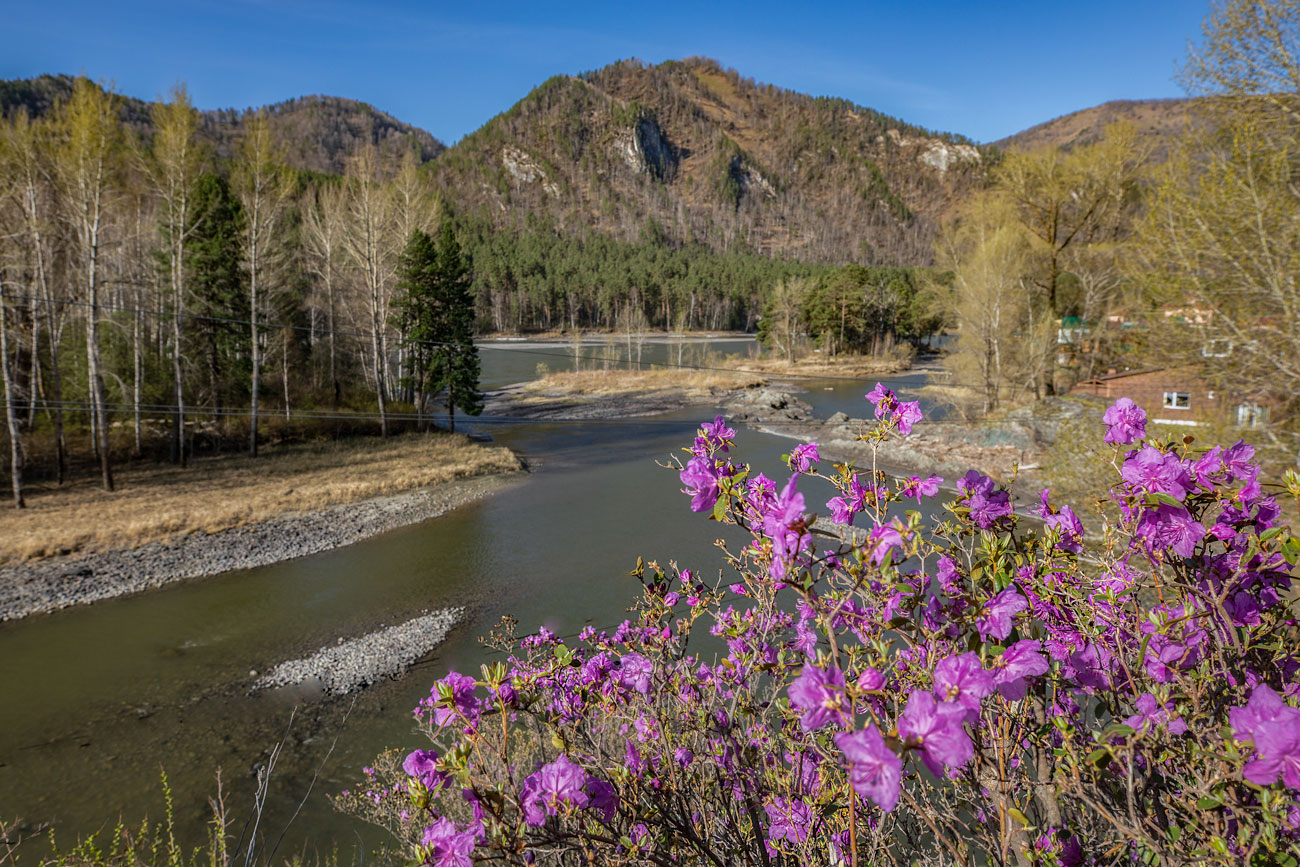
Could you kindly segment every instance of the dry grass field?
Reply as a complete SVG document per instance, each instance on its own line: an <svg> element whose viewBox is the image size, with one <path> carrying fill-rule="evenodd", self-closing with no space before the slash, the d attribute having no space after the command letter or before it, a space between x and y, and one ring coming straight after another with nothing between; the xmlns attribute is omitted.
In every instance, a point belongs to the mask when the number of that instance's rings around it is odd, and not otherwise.
<svg viewBox="0 0 1300 867"><path fill-rule="evenodd" d="M547 374L524 385L522 391L524 403L530 398L545 399L557 396L576 396L599 398L657 391L682 392L685 398L708 397L722 390L744 388L763 383L761 378L750 373L738 371L687 370L656 367L643 370L627 370L621 369L556 372Z"/></svg>
<svg viewBox="0 0 1300 867"><path fill-rule="evenodd" d="M89 478L59 487L51 485L29 490L27 510L0 510L0 565L66 554L135 546L199 531L213 532L291 512L312 510L431 486L473 476L520 470L521 464L507 448L477 444L460 435L433 433L399 435L385 440L366 437L268 448L261 457L227 456L196 459L186 468L154 464L121 467L116 478L118 491L105 493Z"/></svg>
<svg viewBox="0 0 1300 867"><path fill-rule="evenodd" d="M716 395L719 391L761 386L772 376L826 377L866 377L906 370L910 365L909 359L850 356L823 358L818 355L805 355L792 364L783 359L770 356L755 358L733 355L711 354L692 369L648 365L642 370L619 369L552 372L527 383L521 389L524 401L562 396L577 396L600 398L651 392L679 391L687 398L700 398Z"/></svg>
<svg viewBox="0 0 1300 867"><path fill-rule="evenodd" d="M786 375L808 377L826 376L831 377L864 377L902 371L910 368L910 359L885 357L875 358L868 356L844 355L824 358L816 354L807 354L792 363L772 355L758 358L726 359L722 365L741 371L771 375Z"/></svg>

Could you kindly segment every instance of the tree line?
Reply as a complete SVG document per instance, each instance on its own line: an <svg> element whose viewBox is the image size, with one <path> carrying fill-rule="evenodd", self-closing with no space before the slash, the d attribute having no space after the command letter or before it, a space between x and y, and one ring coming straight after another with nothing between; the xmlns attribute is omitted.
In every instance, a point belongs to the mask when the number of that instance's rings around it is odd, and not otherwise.
<svg viewBox="0 0 1300 867"><path fill-rule="evenodd" d="M21 107L0 124L0 351L15 500L21 502L23 466L63 483L73 460L90 458L104 488L114 487L114 461L152 453L184 466L197 451L243 446L253 456L267 440L267 425L328 411L372 414L382 436L409 416L427 426L432 396L445 392L452 413L479 407L474 333L589 329L754 330L774 285L793 279L823 281L837 269L760 255L738 244L725 253L673 239L654 218L647 218L636 241L620 241L594 231L571 233L542 216L529 217L518 229L497 229L483 217L456 213L416 152L362 145L350 153L342 176L293 168L264 111L241 119L238 146L222 157L211 147L184 85L150 108L149 124L131 123L119 97L83 77L48 111L34 119ZM834 339L859 349L857 323Z"/></svg>
<svg viewBox="0 0 1300 867"><path fill-rule="evenodd" d="M103 487L112 490L114 456L144 454L165 440L171 461L184 465L200 444L246 437L246 449L256 456L268 412L374 406L381 434L388 434L394 401L424 409L428 394L417 400L413 387L446 388L448 363L428 364L412 336L417 323L402 312L408 293L430 292L427 280L403 272L403 251L449 221L413 152L398 158L368 145L351 154L343 177L292 170L261 112L248 119L236 156L220 161L204 146L197 113L182 85L152 108L152 138L146 141L124 125L115 95L80 77L68 98L38 120L18 111L0 124L0 349L15 501L21 503L23 461L49 441L51 475L62 484L75 451L92 454ZM460 353L473 353L473 344L445 320L419 323L421 339L452 342ZM444 305L450 285L468 284L465 270L433 287ZM473 389L458 395L474 410ZM70 441L84 436L87 450L74 449ZM463 290L453 302L472 304Z"/></svg>

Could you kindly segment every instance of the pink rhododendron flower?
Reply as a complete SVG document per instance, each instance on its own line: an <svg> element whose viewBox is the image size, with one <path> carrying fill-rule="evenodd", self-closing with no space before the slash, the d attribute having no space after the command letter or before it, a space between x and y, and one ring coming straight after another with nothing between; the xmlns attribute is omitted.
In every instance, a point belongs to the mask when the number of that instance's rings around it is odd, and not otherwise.
<svg viewBox="0 0 1300 867"><path fill-rule="evenodd" d="M820 462L820 457L817 443L807 443L798 445L791 453L791 463L796 471L803 473L807 473L813 464Z"/></svg>
<svg viewBox="0 0 1300 867"><path fill-rule="evenodd" d="M995 686L1001 695L1009 701L1017 701L1023 698L1027 690L1028 678L1045 674L1051 666L1041 652L1041 642L1035 639L1024 639L1013 644L999 657L994 662L992 668Z"/></svg>
<svg viewBox="0 0 1300 867"><path fill-rule="evenodd" d="M800 721L803 731L814 731L830 723L839 723L844 719L847 701L844 676L841 670L831 665L826 671L810 663L805 664L798 678L791 682L788 689L791 706L803 712Z"/></svg>
<svg viewBox="0 0 1300 867"><path fill-rule="evenodd" d="M967 710L972 720L979 712L980 701L994 690L994 676L982 669L977 653L969 652L940 660L935 666L933 692L935 697L943 702L954 702Z"/></svg>
<svg viewBox="0 0 1300 867"><path fill-rule="evenodd" d="M427 862L432 867L472 867L473 862L471 856L475 846L477 835L474 830L459 830L447 817L442 817L425 829L422 842L429 850Z"/></svg>
<svg viewBox="0 0 1300 867"><path fill-rule="evenodd" d="M712 462L705 457L694 456L678 474L683 486L682 492L692 496L691 510L697 512L712 510L720 492L718 483L719 475Z"/></svg>
<svg viewBox="0 0 1300 867"><path fill-rule="evenodd" d="M1028 608L1028 601L1013 587L1009 587L991 599L984 607L984 613L977 625L981 639L986 641L991 637L1000 641L1006 638L1012 630L1014 615Z"/></svg>
<svg viewBox="0 0 1300 867"><path fill-rule="evenodd" d="M1280 779L1289 788L1300 791L1300 710L1289 706L1268 686L1263 683L1256 685L1246 706L1231 708L1229 716L1230 724L1239 738L1246 734L1254 744L1256 756L1243 767L1242 772L1245 779L1258 785L1271 785Z"/></svg>
<svg viewBox="0 0 1300 867"><path fill-rule="evenodd" d="M1148 444L1121 466L1121 477L1133 488L1156 493L1164 493L1181 500L1185 498L1192 486L1192 481L1188 469L1177 455L1162 452Z"/></svg>
<svg viewBox="0 0 1300 867"><path fill-rule="evenodd" d="M587 775L580 766L574 763L562 753L554 762L544 765L535 773L526 778L520 794L520 802L527 824L535 826L543 826L547 815L554 816L567 807L583 808L588 805L590 798L585 789Z"/></svg>
<svg viewBox="0 0 1300 867"><path fill-rule="evenodd" d="M1103 422L1109 427L1104 437L1104 443L1129 444L1144 438L1146 434L1146 415L1143 409L1127 397L1121 397L1103 414Z"/></svg>
<svg viewBox="0 0 1300 867"><path fill-rule="evenodd" d="M904 496L915 497L919 504L923 496L933 496L938 493L940 484L945 480L936 474L931 474L924 480L917 476L912 476L901 486L901 492Z"/></svg>
<svg viewBox="0 0 1300 867"><path fill-rule="evenodd" d="M835 742L849 764L849 781L855 791L875 803L886 813L891 812L896 806L901 795L902 761L888 746L876 726L869 723L866 728L849 733L843 732L836 735Z"/></svg>
<svg viewBox="0 0 1300 867"><path fill-rule="evenodd" d="M943 765L959 769L972 759L974 754L973 743L963 726L967 713L964 707L954 702L938 703L929 691L917 690L909 698L903 713L898 720L898 733L911 745L919 748L922 760L935 776L943 777Z"/></svg>

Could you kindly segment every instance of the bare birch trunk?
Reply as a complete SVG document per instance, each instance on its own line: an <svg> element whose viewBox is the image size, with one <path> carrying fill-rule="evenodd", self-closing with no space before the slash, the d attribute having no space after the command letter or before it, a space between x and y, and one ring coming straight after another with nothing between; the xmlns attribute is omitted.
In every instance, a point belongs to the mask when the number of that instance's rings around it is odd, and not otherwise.
<svg viewBox="0 0 1300 867"><path fill-rule="evenodd" d="M15 507L20 509L25 508L22 484L22 472L23 466L19 424L14 399L14 393L9 357L8 328L3 277L0 275L0 366L5 394L7 425L10 439L12 487Z"/></svg>

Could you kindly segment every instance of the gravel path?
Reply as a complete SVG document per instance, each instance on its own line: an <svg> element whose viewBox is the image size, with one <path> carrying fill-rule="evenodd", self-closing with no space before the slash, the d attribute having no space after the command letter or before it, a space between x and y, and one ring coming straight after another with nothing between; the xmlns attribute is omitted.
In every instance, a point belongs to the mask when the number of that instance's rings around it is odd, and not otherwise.
<svg viewBox="0 0 1300 867"><path fill-rule="evenodd" d="M324 693L331 695L342 695L367 686L383 678L400 678L412 663L429 653L444 640L448 632L464 615L466 609L458 607L445 609L358 637L321 648L310 656L280 663L254 683L254 690L288 686L319 684Z"/></svg>
<svg viewBox="0 0 1300 867"><path fill-rule="evenodd" d="M115 550L0 569L0 622L147 590L181 580L263 566L351 544L382 532L433 518L459 506L487 496L514 482L516 474L472 478L428 489L280 517L211 534L194 533L172 541L150 543L134 549Z"/></svg>

